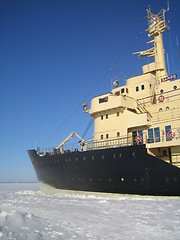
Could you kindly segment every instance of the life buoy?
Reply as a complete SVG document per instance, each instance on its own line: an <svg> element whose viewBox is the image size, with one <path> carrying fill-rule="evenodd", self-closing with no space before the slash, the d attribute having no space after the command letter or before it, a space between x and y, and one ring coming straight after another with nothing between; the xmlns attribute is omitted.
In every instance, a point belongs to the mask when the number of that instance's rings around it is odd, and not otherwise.
<svg viewBox="0 0 180 240"><path fill-rule="evenodd" d="M137 143L141 143L142 141L142 137L139 133L136 137L136 141Z"/></svg>
<svg viewBox="0 0 180 240"><path fill-rule="evenodd" d="M158 97L158 101L161 102L163 102L165 98L162 94L161 96Z"/></svg>
<svg viewBox="0 0 180 240"><path fill-rule="evenodd" d="M175 136L175 132L173 130L169 130L167 133L167 136L169 140L172 140Z"/></svg>

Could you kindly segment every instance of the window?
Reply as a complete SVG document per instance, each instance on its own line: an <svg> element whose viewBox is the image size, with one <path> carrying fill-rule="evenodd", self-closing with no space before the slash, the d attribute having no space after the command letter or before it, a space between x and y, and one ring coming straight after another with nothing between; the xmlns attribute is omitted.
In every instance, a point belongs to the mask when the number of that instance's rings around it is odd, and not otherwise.
<svg viewBox="0 0 180 240"><path fill-rule="evenodd" d="M163 89L161 89L160 91L161 95L163 93Z"/></svg>
<svg viewBox="0 0 180 240"><path fill-rule="evenodd" d="M101 135L101 141L103 139L103 135Z"/></svg>
<svg viewBox="0 0 180 240"><path fill-rule="evenodd" d="M108 101L108 97L107 96L103 98L99 98L99 103L103 103Z"/></svg>
<svg viewBox="0 0 180 240"><path fill-rule="evenodd" d="M126 88L126 93L128 93L128 88Z"/></svg>
<svg viewBox="0 0 180 240"><path fill-rule="evenodd" d="M103 120L103 116L101 116L101 120Z"/></svg>
<svg viewBox="0 0 180 240"><path fill-rule="evenodd" d="M144 85L141 85L141 90L144 90L145 89Z"/></svg>
<svg viewBox="0 0 180 240"><path fill-rule="evenodd" d="M154 139L153 128L149 128L151 129L148 129L148 143L154 143Z"/></svg>
<svg viewBox="0 0 180 240"><path fill-rule="evenodd" d="M139 87L137 85L136 90L137 93L139 91Z"/></svg>
<svg viewBox="0 0 180 240"><path fill-rule="evenodd" d="M124 88L122 88L121 91L121 93L124 93Z"/></svg>
<svg viewBox="0 0 180 240"><path fill-rule="evenodd" d="M162 151L163 156L167 156L167 151L165 150Z"/></svg>
<svg viewBox="0 0 180 240"><path fill-rule="evenodd" d="M169 126L165 126L166 142L167 141L171 141L172 140L171 135L171 125L167 125Z"/></svg>
<svg viewBox="0 0 180 240"><path fill-rule="evenodd" d="M173 88L175 91L177 88L176 84Z"/></svg>
<svg viewBox="0 0 180 240"><path fill-rule="evenodd" d="M159 127L155 127L157 128L152 129L154 128L149 128L148 131L148 141L149 143L160 142L160 131Z"/></svg>
<svg viewBox="0 0 180 240"><path fill-rule="evenodd" d="M120 137L120 132L117 132L117 137Z"/></svg>
<svg viewBox="0 0 180 240"><path fill-rule="evenodd" d="M159 127L158 127L154 128L154 130L155 142L160 142L160 131Z"/></svg>
<svg viewBox="0 0 180 240"><path fill-rule="evenodd" d="M141 139L140 144L144 143L143 142L143 130L139 130L138 129L137 134L141 136Z"/></svg>
<svg viewBox="0 0 180 240"><path fill-rule="evenodd" d="M163 111L162 110L162 108L159 108L159 112Z"/></svg>
<svg viewBox="0 0 180 240"><path fill-rule="evenodd" d="M106 136L107 139L109 137L107 133Z"/></svg>
<svg viewBox="0 0 180 240"><path fill-rule="evenodd" d="M119 116L119 112L117 112L117 118Z"/></svg>
<svg viewBox="0 0 180 240"><path fill-rule="evenodd" d="M106 119L108 119L108 114L106 114Z"/></svg>

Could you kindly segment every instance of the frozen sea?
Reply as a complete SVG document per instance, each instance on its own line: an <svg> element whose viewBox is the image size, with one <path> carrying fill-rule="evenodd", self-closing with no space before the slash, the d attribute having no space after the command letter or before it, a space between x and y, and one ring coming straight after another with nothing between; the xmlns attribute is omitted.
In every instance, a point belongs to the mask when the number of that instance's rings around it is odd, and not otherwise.
<svg viewBox="0 0 180 240"><path fill-rule="evenodd" d="M158 197L111 194L99 194L89 193L63 192L52 195L45 194L39 191L39 187L37 183L14 183L10 184L4 183L0 183L0 240L16 239L19 240L35 240L76 239L80 240L91 239L95 240L98 239L109 239L153 240L158 239L169 240L180 239L180 197Z"/></svg>

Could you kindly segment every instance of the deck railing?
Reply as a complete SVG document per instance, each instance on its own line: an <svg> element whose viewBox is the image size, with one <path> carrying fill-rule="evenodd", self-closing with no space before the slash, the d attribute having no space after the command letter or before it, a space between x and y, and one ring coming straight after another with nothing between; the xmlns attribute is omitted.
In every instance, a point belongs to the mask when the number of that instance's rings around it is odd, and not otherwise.
<svg viewBox="0 0 180 240"><path fill-rule="evenodd" d="M41 149L41 150L38 148L36 149L37 153L41 156L48 155L61 154L69 152L93 150L110 148L121 147L134 145L145 144L160 144L164 142L167 142L172 141L170 142L176 141L176 142L180 140L180 128L170 130L173 131L167 137L167 133L161 130L159 133L159 137L154 135L153 139L149 139L147 133L143 133L142 135L138 135L133 137L131 136L127 137L127 136L108 139L100 140L89 140L82 144L82 143L65 144L61 149L53 147Z"/></svg>

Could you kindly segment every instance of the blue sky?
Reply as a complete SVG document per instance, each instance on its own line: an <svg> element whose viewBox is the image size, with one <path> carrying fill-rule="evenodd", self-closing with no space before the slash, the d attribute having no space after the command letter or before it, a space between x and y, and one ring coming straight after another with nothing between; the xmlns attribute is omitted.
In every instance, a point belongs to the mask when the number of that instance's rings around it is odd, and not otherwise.
<svg viewBox="0 0 180 240"><path fill-rule="evenodd" d="M146 42L148 38L145 32L147 26L146 17L146 9L150 3L152 11L156 11L167 6L167 2L160 0L131 0L127 1L113 0L30 0L0 0L0 107L1 111L0 124L0 181L37 181L36 176L26 151L35 147L35 144L45 147L57 145L74 130L82 136L91 118L82 111L82 104L85 100L90 104L90 99L94 96L111 90L111 80L114 75L113 65L116 61L121 86L125 83L125 77L141 74L141 67L148 59L139 59L131 53L141 50L147 49ZM167 15L171 29L170 33L164 33L164 45L169 57L171 73L176 72L180 74L180 49L177 48L176 39L180 40L180 17L179 13L180 1L171 0L170 5L170 10ZM92 126L86 137L89 138L93 137Z"/></svg>

